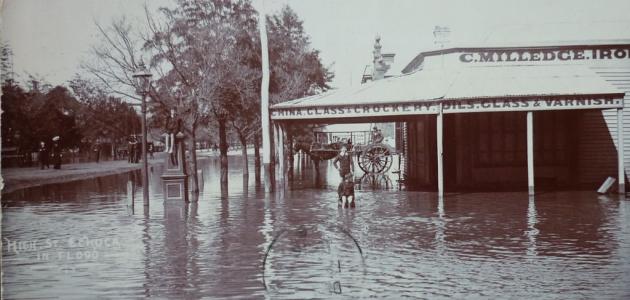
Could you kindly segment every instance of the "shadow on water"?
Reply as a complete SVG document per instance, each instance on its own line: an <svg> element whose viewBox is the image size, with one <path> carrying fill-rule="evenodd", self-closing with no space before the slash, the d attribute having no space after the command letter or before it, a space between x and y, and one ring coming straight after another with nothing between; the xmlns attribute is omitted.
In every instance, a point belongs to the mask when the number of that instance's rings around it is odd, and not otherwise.
<svg viewBox="0 0 630 300"><path fill-rule="evenodd" d="M150 183L151 202L148 208L142 205L139 172L26 189L3 195L3 292L6 298L37 298L55 296L66 298L122 297L191 298L213 297L280 298L382 297L387 298L411 297L432 298L440 297L521 298L628 298L630 275L630 207L628 200L586 192L543 193L530 198L524 193L460 193L440 198L434 193L397 191L395 175L369 176L357 175L357 209L338 209L336 191L339 175L329 162L321 162L319 176L315 176L312 165L305 162L296 163L294 180L289 190L266 194L251 172L247 177L240 173L240 157L230 158L229 184L220 185L217 159L210 157L200 163L203 181L197 202L162 201L161 166L152 167Z"/></svg>

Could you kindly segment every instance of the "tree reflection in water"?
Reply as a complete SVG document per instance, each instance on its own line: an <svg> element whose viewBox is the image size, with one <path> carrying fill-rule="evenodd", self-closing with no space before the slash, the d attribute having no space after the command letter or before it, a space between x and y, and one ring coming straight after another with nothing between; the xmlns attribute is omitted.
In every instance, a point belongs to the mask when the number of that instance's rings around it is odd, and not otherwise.
<svg viewBox="0 0 630 300"><path fill-rule="evenodd" d="M3 293L6 298L117 298L203 298L331 298L341 291L341 297L378 298L469 296L485 298L627 298L630 262L630 206L625 198L598 195L593 192L569 191L536 194L532 199L525 193L470 193L448 194L442 198L431 192L401 192L396 189L373 189L371 185L390 187L386 179L374 177L357 192L357 209L338 209L336 187L340 180L337 171L322 163L319 185L313 184L314 172L306 163L295 169L293 187L270 194L256 187L255 178L242 176L238 169L241 159L231 160L228 184L221 185L217 162L212 159L203 160L200 166L204 171L204 188L197 203L165 202L161 198L160 168L156 165L151 181L151 206L135 205L135 214L129 213L128 204L141 196L134 173L29 189L3 195L3 241L52 239L61 241L55 252L74 253L79 250L67 246L67 238L86 236L92 239L115 239L120 241L120 248L97 248L98 260L37 260L35 253L11 253L3 246ZM341 262L336 265L325 254L324 240L337 238L336 225L347 229L360 244L365 257L365 275L361 284L351 281L360 277L341 271L353 263L343 261L352 244L341 243L334 257ZM273 238L281 229L308 227L308 240L298 233L283 240L282 248L267 261L266 274L291 295L267 296L262 282L262 260Z"/></svg>

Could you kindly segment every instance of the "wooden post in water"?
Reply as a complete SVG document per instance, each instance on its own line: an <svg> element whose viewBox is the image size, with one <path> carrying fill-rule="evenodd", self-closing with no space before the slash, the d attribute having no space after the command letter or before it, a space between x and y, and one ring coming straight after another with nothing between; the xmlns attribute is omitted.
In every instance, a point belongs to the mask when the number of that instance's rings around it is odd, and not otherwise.
<svg viewBox="0 0 630 300"><path fill-rule="evenodd" d="M436 133L437 137L437 159L438 179L437 177L438 183L438 196L443 198L444 192L444 181L443 158L443 119L442 104L440 103L439 105L437 119L437 127L436 125L437 131Z"/></svg>
<svg viewBox="0 0 630 300"><path fill-rule="evenodd" d="M285 171L286 155L284 149L285 135L284 126L280 124L276 124L277 132L277 152L278 158L277 162L278 166L278 182L281 189L284 188L284 184L286 179L286 169Z"/></svg>
<svg viewBox="0 0 630 300"><path fill-rule="evenodd" d="M533 111L528 111L526 116L527 140L527 159L528 181L528 195L534 195L535 191L534 168L534 141L533 136L534 132L533 125Z"/></svg>
<svg viewBox="0 0 630 300"><path fill-rule="evenodd" d="M272 153L272 165L271 167L273 174L271 182L272 186L272 191L276 191L278 187L278 183L281 178L281 174L279 168L279 163L280 155L278 146L279 138L279 133L278 124L272 121L271 126L272 133L271 140L273 150Z"/></svg>
<svg viewBox="0 0 630 300"><path fill-rule="evenodd" d="M133 214L135 202L134 186L134 182L132 180L128 180L127 185L127 197L128 205L131 209Z"/></svg>
<svg viewBox="0 0 630 300"><path fill-rule="evenodd" d="M624 157L624 153L623 124L623 108L617 108L617 124L618 156L618 194L625 194L625 174Z"/></svg>

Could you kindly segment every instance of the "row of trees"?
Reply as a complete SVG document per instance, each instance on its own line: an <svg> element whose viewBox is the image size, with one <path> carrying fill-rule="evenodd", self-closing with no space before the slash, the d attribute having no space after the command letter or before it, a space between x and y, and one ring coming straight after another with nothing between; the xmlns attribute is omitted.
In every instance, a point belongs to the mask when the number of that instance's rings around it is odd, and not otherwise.
<svg viewBox="0 0 630 300"><path fill-rule="evenodd" d="M21 84L13 77L10 48L6 45L1 45L2 75L2 94L1 103L3 112L2 119L2 141L5 148L15 147L17 152L26 156L37 149L40 141L50 143L53 136L60 136L60 143L63 148L89 150L96 142L106 140L115 145L116 142L124 142L129 135L139 132L140 120L135 110L120 98L109 95L95 83L82 79L77 78L69 82L68 87L62 86L53 86L31 76L25 84Z"/></svg>
<svg viewBox="0 0 630 300"><path fill-rule="evenodd" d="M16 147L19 153L27 155L37 150L40 140L50 145L52 137L59 136L62 148L88 150L96 143L106 141L114 146L125 142L130 135L139 132L140 124L139 116L129 105L119 98L103 95L99 98L83 98L76 93L63 86L57 86L47 89L41 89L36 82L33 88L26 90L12 81L5 81L2 86L2 109L4 113L2 117L2 142L5 147Z"/></svg>
<svg viewBox="0 0 630 300"><path fill-rule="evenodd" d="M124 18L117 20L107 27L97 25L102 37L102 43L92 48L93 60L82 65L87 71L103 84L107 93L138 99L133 92L134 82L131 75L139 66L144 56L156 77L150 95L151 125L156 128L162 125L172 109L182 118L192 157L192 169L196 170L195 146L201 130L217 129L221 159L221 181L227 183L227 159L228 137L233 134L241 144L245 168L244 173L248 173L247 144L253 144L255 149L257 178L260 168L259 148L261 139L260 113L261 50L258 29L259 15L249 0L176 0L173 7L160 8L158 16L146 9L146 30L140 31ZM272 104L321 92L327 89L332 76L328 69L322 65L318 51L311 49L309 39L297 15L287 6L279 12L267 17L271 74L270 93ZM193 192L198 192L197 178L193 178Z"/></svg>

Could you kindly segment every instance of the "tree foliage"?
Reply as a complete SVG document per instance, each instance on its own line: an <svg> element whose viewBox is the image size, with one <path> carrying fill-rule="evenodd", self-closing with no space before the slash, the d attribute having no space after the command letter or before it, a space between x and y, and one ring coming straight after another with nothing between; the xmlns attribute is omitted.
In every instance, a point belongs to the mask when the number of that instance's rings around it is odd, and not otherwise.
<svg viewBox="0 0 630 300"><path fill-rule="evenodd" d="M22 87L6 81L3 86L2 107L4 114L2 120L2 133L3 143L21 148L25 151L31 151L36 148L39 141L50 142L53 136L60 136L62 147L76 147L80 145L82 136L77 125L77 113L80 109L80 104L68 91L65 87L57 86L44 93L38 90L25 91Z"/></svg>
<svg viewBox="0 0 630 300"><path fill-rule="evenodd" d="M321 93L329 89L328 83L333 79L333 74L323 65L319 56L319 51L311 49L310 40L303 27L303 23L296 14L289 6L285 6L279 13L268 17L267 23L269 34L269 52L271 71L270 88L271 102L276 103Z"/></svg>
<svg viewBox="0 0 630 300"><path fill-rule="evenodd" d="M69 83L72 91L62 85L48 88L42 88L50 85L32 79L28 90L22 87L12 80L6 80L2 86L3 95L1 100L3 113L2 120L2 137L3 145L10 147L18 147L23 153L34 151L41 140L50 143L53 136L60 136L60 143L63 148L87 147L101 138L108 138L113 141L120 141L130 134L139 129L139 118L137 113L126 103L119 98L108 96L101 90L86 80L76 78Z"/></svg>
<svg viewBox="0 0 630 300"><path fill-rule="evenodd" d="M129 90L134 86L132 75L139 65L139 56L149 57L148 62L154 74L154 84L150 94L152 119L148 122L153 127L161 127L168 120L172 109L184 122L184 130L190 141L193 158L198 131L203 128L217 127L204 132L217 132L222 158L222 169L227 169L227 148L230 131L244 147L252 141L258 141L261 132L260 117L261 54L258 21L260 17L249 0L175 0L174 6L160 8L158 16L146 9L146 32L135 32L133 27L124 18L116 21L107 27L97 25L103 43L93 48L94 61L85 65L86 69L105 86L106 91L137 99ZM270 88L271 102L276 103L322 92L328 89L332 75L322 63L318 51L311 48L310 41L301 21L295 12L287 6L275 14L267 17L271 73Z"/></svg>
<svg viewBox="0 0 630 300"><path fill-rule="evenodd" d="M106 138L111 140L115 143L122 143L126 141L129 136L140 132L140 119L138 114L134 108L120 98L107 94L102 86L96 82L81 78L77 76L68 83L75 96L81 104L78 121L80 122L81 133L85 140L93 143L102 138Z"/></svg>

